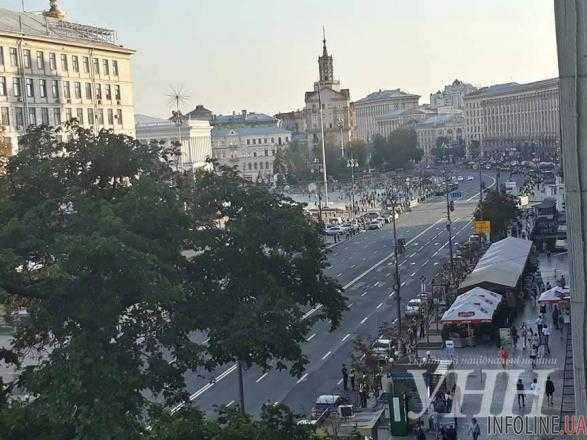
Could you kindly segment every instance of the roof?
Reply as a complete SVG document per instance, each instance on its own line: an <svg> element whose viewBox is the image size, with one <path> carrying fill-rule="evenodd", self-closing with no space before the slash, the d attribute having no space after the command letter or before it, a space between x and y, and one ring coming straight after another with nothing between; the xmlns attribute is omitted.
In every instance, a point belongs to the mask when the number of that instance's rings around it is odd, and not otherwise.
<svg viewBox="0 0 587 440"><path fill-rule="evenodd" d="M211 120L213 113L212 111L206 108L202 105L197 105L195 109L185 115L187 117L191 119L202 120L207 120L207 121Z"/></svg>
<svg viewBox="0 0 587 440"><path fill-rule="evenodd" d="M213 121L213 125L227 125L250 124L271 123L275 123L276 119L269 115L261 113L248 112L246 113L235 114L229 115L218 115L214 116Z"/></svg>
<svg viewBox="0 0 587 440"><path fill-rule="evenodd" d="M516 286L520 277L522 274L532 246L532 241L509 237L491 245L487 251L477 264L475 268L460 285L460 290L486 283L512 288Z"/></svg>
<svg viewBox="0 0 587 440"><path fill-rule="evenodd" d="M549 79L522 84L520 84L515 82L500 84L484 87L465 96L465 99L483 97L492 97L504 95L521 93L537 89L558 88L559 84L558 78Z"/></svg>
<svg viewBox="0 0 587 440"><path fill-rule="evenodd" d="M464 125L465 121L462 114L447 113L443 114L435 115L417 124L416 128L424 128L435 127L443 125L450 123L456 124L460 123Z"/></svg>
<svg viewBox="0 0 587 440"><path fill-rule="evenodd" d="M80 24L44 16L37 13L25 12L16 12L8 9L0 8L0 34L18 36L23 35L27 37L44 40L56 40L63 43L70 43L76 45L90 46L118 52L132 53L135 51L116 44L116 34L113 30Z"/></svg>
<svg viewBox="0 0 587 440"><path fill-rule="evenodd" d="M291 131L275 126L252 126L250 127L240 127L228 128L214 127L212 131L212 136L217 137L228 136L233 130L235 133L235 135L242 136L253 136L257 135L261 136L276 135L280 135L291 136Z"/></svg>
<svg viewBox="0 0 587 440"><path fill-rule="evenodd" d="M461 323L484 322L491 322L494 313L502 299L501 295L479 287L477 287L469 291L458 296L449 309L442 316L441 321L447 323Z"/></svg>
<svg viewBox="0 0 587 440"><path fill-rule="evenodd" d="M395 110L384 114L376 118L378 120L382 120L399 118L404 116L415 115L435 115L437 112L430 110L422 109L418 107L413 107L407 109L399 110Z"/></svg>
<svg viewBox="0 0 587 440"><path fill-rule="evenodd" d="M154 117L142 114L135 114L135 125L138 126L151 124L156 123L160 123L165 122L168 120L162 118Z"/></svg>
<svg viewBox="0 0 587 440"><path fill-rule="evenodd" d="M380 90L377 92L372 93L361 99L355 102L355 104L371 103L374 102L392 100L400 98L407 98L407 97L420 99L420 95L413 94L407 93L403 91L399 89L387 90Z"/></svg>

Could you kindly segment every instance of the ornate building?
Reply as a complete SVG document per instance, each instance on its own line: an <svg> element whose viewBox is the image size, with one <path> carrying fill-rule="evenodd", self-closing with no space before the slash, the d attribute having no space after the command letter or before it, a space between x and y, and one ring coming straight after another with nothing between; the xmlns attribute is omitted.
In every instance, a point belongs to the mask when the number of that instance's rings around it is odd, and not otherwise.
<svg viewBox="0 0 587 440"><path fill-rule="evenodd" d="M441 113L445 109L457 109L462 110L464 106L464 97L469 94L477 90L477 88L470 84L461 81L457 79L455 79L452 84L445 86L443 91L439 91L430 95L430 107L434 109L440 109Z"/></svg>
<svg viewBox="0 0 587 440"><path fill-rule="evenodd" d="M436 147L439 138L446 138L449 144L455 144L464 143L465 121L462 113L447 113L440 114L430 117L419 123L415 127L417 135L419 148L424 152L424 158L426 162L430 162L432 158L432 149Z"/></svg>
<svg viewBox="0 0 587 440"><path fill-rule="evenodd" d="M395 110L385 114L376 118L377 127L377 134L387 138L393 131L402 128L411 127L415 127L418 123L423 121L432 116L436 115L435 111L422 107L411 107L403 110Z"/></svg>
<svg viewBox="0 0 587 440"><path fill-rule="evenodd" d="M399 112L418 107L419 95L411 94L405 92L398 89L392 90L381 90L370 94L366 97L353 103L354 115L356 121L355 134L356 138L365 142L369 142L373 136L380 133L380 127L378 123L378 118L391 112Z"/></svg>
<svg viewBox="0 0 587 440"><path fill-rule="evenodd" d="M323 54L318 58L319 70L319 80L314 83L314 90L305 93L305 105L306 131L308 148L312 151L321 145L320 104L322 107L322 116L324 127L325 142L329 145L341 146L349 142L351 138L350 94L348 89L341 89L339 81L334 79L333 58L328 54L325 37L323 43Z"/></svg>
<svg viewBox="0 0 587 440"><path fill-rule="evenodd" d="M525 84L511 83L496 85L483 88L466 96L464 100L465 104L464 111L466 127L466 144L469 149L473 143L478 143L482 152L531 145L539 147L556 148L559 144L560 125L559 120L559 80L554 78Z"/></svg>

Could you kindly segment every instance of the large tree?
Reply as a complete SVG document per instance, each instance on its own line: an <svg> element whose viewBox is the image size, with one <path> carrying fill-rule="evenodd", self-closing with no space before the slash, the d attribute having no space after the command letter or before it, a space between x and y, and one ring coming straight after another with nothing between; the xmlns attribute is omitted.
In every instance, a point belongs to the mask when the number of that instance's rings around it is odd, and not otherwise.
<svg viewBox="0 0 587 440"><path fill-rule="evenodd" d="M487 220L491 222L491 240L496 241L504 238L507 234L507 230L514 218L518 215L519 211L516 199L511 196L492 190L486 193L482 201L478 206L474 214L475 220Z"/></svg>
<svg viewBox="0 0 587 440"><path fill-rule="evenodd" d="M372 161L373 165L382 170L389 170L409 167L412 162L419 162L423 156L423 152L418 148L417 135L414 129L408 128L401 128L392 132L387 139L381 136L376 136L373 141L372 146L373 152Z"/></svg>

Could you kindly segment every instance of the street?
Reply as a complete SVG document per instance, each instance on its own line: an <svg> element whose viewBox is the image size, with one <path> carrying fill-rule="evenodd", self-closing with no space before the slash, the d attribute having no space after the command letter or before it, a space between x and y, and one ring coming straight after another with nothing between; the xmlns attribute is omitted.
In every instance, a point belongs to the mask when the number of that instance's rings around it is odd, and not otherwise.
<svg viewBox="0 0 587 440"><path fill-rule="evenodd" d="M375 339L383 322L392 323L396 318L396 299L392 292L393 278L393 239L390 225L386 225L382 230L366 231L332 248L329 260L331 265L326 272L344 286L348 301L348 309L339 328L330 334L328 322L317 322L308 337L303 351L310 361L303 376L299 379L292 377L286 372L271 371L264 372L255 367L244 372L245 407L248 413L257 414L263 403L281 402L289 406L297 413L308 413L317 395L333 393L341 386L340 371L342 363L349 362L355 340L362 338ZM448 237L446 227L446 202L444 197L436 197L401 216L398 225L398 237L407 239L406 252L400 256L401 303L403 311L408 300L420 293L420 279L423 275L429 284L435 265L448 254ZM189 374L186 378L188 390L195 405L207 412L212 412L217 405L234 405L238 403L238 380L235 365L226 365L211 373ZM478 178L473 181L460 182L459 189L462 193L461 199L455 202L455 210L452 214L454 247L466 240L472 232L472 215L478 200L479 183ZM491 186L496 181L491 177L485 177L486 185ZM310 310L308 316L318 312Z"/></svg>

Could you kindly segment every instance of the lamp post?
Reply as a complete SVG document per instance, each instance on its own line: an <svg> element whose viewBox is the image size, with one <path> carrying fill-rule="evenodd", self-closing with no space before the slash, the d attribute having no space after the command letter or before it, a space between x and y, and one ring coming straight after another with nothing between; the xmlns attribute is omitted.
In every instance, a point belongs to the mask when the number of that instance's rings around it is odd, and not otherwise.
<svg viewBox="0 0 587 440"><path fill-rule="evenodd" d="M325 149L324 126L322 105L320 84L318 87L319 115L320 119L321 141L322 161L323 180L326 206L328 206L328 194L327 175L326 166Z"/></svg>
<svg viewBox="0 0 587 440"><path fill-rule="evenodd" d="M345 159L344 158L344 140L343 133L344 121L342 117L338 117L337 122L340 132L341 144L341 158Z"/></svg>
<svg viewBox="0 0 587 440"><path fill-rule="evenodd" d="M347 162L347 168L351 168L351 172L352 181L351 194L352 214L353 222L355 219L355 205L354 186L355 188L354 170L356 167L357 169L359 165L358 161L353 158L352 157L352 151L350 155L351 156L349 160Z"/></svg>
<svg viewBox="0 0 587 440"><path fill-rule="evenodd" d="M396 222L396 214L397 198L396 194L391 192L393 188L389 187L386 201L389 206L391 206L392 212L393 237L394 247L395 280L394 290L396 291L396 309L398 324L398 335L401 331L401 307L400 286L401 288L398 255L397 229Z"/></svg>
<svg viewBox="0 0 587 440"><path fill-rule="evenodd" d="M313 184L313 183L309 185L309 189L312 190L312 186L315 191L317 195L318 199L319 219L321 226L324 222L323 223L322 210L322 194L321 190L320 185L319 183ZM311 168L311 172L313 175L320 172L320 166L317 159L315 157L314 164Z"/></svg>

